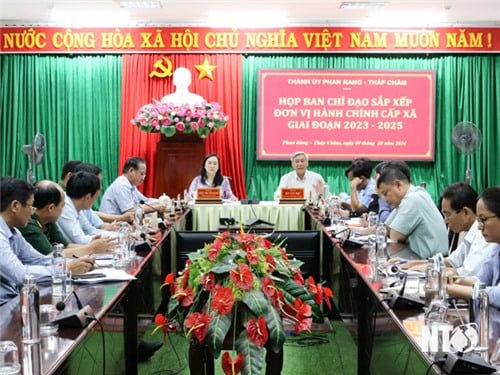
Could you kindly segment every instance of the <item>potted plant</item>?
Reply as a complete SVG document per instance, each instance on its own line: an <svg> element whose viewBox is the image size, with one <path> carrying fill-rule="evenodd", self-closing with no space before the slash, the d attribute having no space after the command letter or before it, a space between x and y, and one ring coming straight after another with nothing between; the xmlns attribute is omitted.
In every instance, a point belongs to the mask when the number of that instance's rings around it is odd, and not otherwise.
<svg viewBox="0 0 500 375"><path fill-rule="evenodd" d="M142 106L137 112L135 118L130 121L142 131L156 133L160 133L167 137L171 137L177 134L189 134L194 133L203 138L216 131L225 127L229 118L222 110L221 106L215 102L205 102L198 104L175 105L170 103L156 102Z"/></svg>
<svg viewBox="0 0 500 375"><path fill-rule="evenodd" d="M171 294L167 311L155 316L156 330L162 330L164 335L178 327L182 327L194 346L206 351L217 359L223 349L232 349L233 356L227 351L222 357L222 367L225 374L261 374L266 350L281 354L286 336L282 321L287 320L293 324L295 334L309 330L313 321L323 322L322 301L331 309L332 290L316 283L311 276L305 281L300 270L302 262L291 257L282 246L283 241L274 244L263 235L240 232L235 234L228 232L217 234L213 242L190 254L184 269L177 278L172 274L168 274L162 287L169 286ZM191 373L196 372L190 362Z"/></svg>

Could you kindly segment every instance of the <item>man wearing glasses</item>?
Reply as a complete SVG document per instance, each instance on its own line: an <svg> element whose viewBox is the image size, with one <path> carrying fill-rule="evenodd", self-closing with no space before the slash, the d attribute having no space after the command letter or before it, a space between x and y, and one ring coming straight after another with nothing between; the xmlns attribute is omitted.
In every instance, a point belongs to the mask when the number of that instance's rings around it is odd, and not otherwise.
<svg viewBox="0 0 500 375"><path fill-rule="evenodd" d="M453 284L447 285L447 290L448 294L457 296L463 298L470 298L472 293L472 286L477 280L486 284L486 291L489 296L489 304L500 310L500 186L494 186L484 190L479 197L476 208L477 214L478 227L486 241L495 245L495 250L488 261L484 263L475 277L459 279Z"/></svg>
<svg viewBox="0 0 500 375"><path fill-rule="evenodd" d="M11 177L1 177L0 182L0 266L1 271L0 286L0 305L17 296L25 274L33 274L38 280L50 278L52 273L52 257L43 255L33 248L23 237L18 229L26 226L31 216L37 209L33 206L35 187L26 181ZM67 265L75 275L89 271L93 265L92 261L81 258L71 262Z"/></svg>
<svg viewBox="0 0 500 375"><path fill-rule="evenodd" d="M466 232L463 240L453 252L445 259L445 263L448 268L448 272L462 277L467 276L475 276L486 262L490 260L495 252L496 245L491 243L487 243L478 227L479 227L476 214L476 205L478 197L477 193L470 185L463 183L456 183L447 187L441 195L441 209L444 219L450 230L457 234L462 232ZM420 261L409 261L405 268L409 268L423 271L428 261Z"/></svg>

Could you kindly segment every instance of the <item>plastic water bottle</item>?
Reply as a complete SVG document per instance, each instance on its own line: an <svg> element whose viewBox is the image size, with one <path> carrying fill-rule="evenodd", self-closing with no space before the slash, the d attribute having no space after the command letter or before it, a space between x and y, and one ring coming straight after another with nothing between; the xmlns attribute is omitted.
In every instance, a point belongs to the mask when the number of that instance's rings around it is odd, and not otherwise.
<svg viewBox="0 0 500 375"><path fill-rule="evenodd" d="M384 264L387 260L387 229L383 223L377 225L375 232L376 238L376 249L377 265Z"/></svg>
<svg viewBox="0 0 500 375"><path fill-rule="evenodd" d="M425 293L425 297L424 301L426 306L430 306L431 302L439 296L439 290L440 278L439 269L436 268L435 260L432 258L430 258L426 267L425 272L425 282L424 287Z"/></svg>
<svg viewBox="0 0 500 375"><path fill-rule="evenodd" d="M446 275L446 266L443 255L439 253L436 257L438 263L439 269L439 299L443 301L445 301L447 296L446 293L447 278Z"/></svg>
<svg viewBox="0 0 500 375"><path fill-rule="evenodd" d="M66 280L67 274L66 259L64 256L64 245L60 244L54 244L53 247L52 278L52 296L57 298L64 299L66 295Z"/></svg>
<svg viewBox="0 0 500 375"><path fill-rule="evenodd" d="M24 277L20 294L20 298L22 331L22 343L29 344L40 342L40 326L39 315L40 301L39 290L36 284L36 279L34 275L28 274Z"/></svg>
<svg viewBox="0 0 500 375"><path fill-rule="evenodd" d="M488 348L489 326L489 297L486 291L486 284L482 282L477 282L474 286L472 295L474 314L475 321L478 327L479 343L475 350L486 361L488 361Z"/></svg>
<svg viewBox="0 0 500 375"><path fill-rule="evenodd" d="M140 228L141 227L143 222L144 212L140 203L139 202L135 202L134 211L134 226L135 224L136 228Z"/></svg>

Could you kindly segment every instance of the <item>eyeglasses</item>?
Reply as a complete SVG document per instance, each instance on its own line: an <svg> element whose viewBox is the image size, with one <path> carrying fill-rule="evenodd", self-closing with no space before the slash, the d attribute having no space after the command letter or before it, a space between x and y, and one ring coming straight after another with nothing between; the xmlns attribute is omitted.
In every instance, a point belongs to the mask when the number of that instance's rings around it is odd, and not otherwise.
<svg viewBox="0 0 500 375"><path fill-rule="evenodd" d="M31 208L31 212L32 214L36 212L37 209L38 208L32 205L34 204L22 203L22 206L25 207L29 207Z"/></svg>
<svg viewBox="0 0 500 375"><path fill-rule="evenodd" d="M482 217L478 216L476 219L480 226L481 225L485 225L486 222L490 219L497 217L497 215L493 215L486 217Z"/></svg>

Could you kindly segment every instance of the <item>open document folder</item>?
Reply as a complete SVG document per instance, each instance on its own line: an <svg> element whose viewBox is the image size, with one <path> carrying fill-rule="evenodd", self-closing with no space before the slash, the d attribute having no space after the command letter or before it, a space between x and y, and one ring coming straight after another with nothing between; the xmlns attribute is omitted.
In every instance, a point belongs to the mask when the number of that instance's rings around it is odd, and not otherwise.
<svg viewBox="0 0 500 375"><path fill-rule="evenodd" d="M98 268L98 269L91 271L81 275L73 275L72 279L74 283L89 284L106 282L119 281L123 281L132 280L136 278L125 271L120 269L110 268Z"/></svg>

